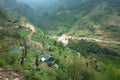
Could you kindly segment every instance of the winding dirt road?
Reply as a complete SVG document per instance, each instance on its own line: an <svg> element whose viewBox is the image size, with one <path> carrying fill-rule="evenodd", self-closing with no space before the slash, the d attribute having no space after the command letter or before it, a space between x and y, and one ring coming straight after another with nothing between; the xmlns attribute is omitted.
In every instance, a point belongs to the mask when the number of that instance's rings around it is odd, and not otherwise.
<svg viewBox="0 0 120 80"><path fill-rule="evenodd" d="M35 32L36 33L35 27L34 26L30 24L25 22L21 22L21 25L25 27L26 28L30 29L31 31L27 36L28 41L28 45L30 45L30 46L38 49L43 50L43 47L41 43L39 42L34 41L32 40L32 36Z"/></svg>
<svg viewBox="0 0 120 80"><path fill-rule="evenodd" d="M43 50L43 47L41 43L39 42L33 41L32 38L33 34L36 33L35 27L32 25L26 22L21 21L20 25L21 23L21 27L22 26L26 28L31 30L31 31L27 36L27 42L28 46L31 46L32 48L36 48L40 50ZM15 29L20 27L18 26L14 26L14 27L9 28L11 29ZM4 30L5 28L0 26L0 30Z"/></svg>
<svg viewBox="0 0 120 80"><path fill-rule="evenodd" d="M28 39L31 39L33 34L37 32L36 31L33 25L30 24L25 22L21 22L21 25L25 27L26 28L30 29L31 31L29 35L28 33L28 37L27 35Z"/></svg>

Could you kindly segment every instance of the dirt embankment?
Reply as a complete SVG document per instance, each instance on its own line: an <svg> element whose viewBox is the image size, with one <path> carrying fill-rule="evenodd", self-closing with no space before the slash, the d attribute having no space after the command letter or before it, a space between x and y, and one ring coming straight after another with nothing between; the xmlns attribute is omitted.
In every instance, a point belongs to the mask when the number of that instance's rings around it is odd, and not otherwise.
<svg viewBox="0 0 120 80"><path fill-rule="evenodd" d="M3 30L4 28L0 26L0 30Z"/></svg>
<svg viewBox="0 0 120 80"><path fill-rule="evenodd" d="M25 76L22 75L14 70L9 70L1 68L0 69L0 80L25 80Z"/></svg>

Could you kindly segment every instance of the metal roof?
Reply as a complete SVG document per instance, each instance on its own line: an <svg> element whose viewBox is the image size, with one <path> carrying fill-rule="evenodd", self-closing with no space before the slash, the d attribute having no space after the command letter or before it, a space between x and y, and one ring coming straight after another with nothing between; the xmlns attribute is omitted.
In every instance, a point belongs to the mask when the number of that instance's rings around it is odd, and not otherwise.
<svg viewBox="0 0 120 80"><path fill-rule="evenodd" d="M46 53L41 56L47 60L52 57L50 54Z"/></svg>

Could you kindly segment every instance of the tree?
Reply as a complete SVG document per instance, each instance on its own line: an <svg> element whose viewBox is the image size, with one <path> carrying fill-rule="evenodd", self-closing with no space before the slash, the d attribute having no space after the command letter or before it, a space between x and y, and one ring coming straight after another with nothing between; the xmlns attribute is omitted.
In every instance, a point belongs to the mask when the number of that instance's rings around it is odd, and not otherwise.
<svg viewBox="0 0 120 80"><path fill-rule="evenodd" d="M26 39L23 39L21 43L21 49L22 53L21 56L21 61L20 62L22 66L26 57L28 48L27 44Z"/></svg>
<svg viewBox="0 0 120 80"><path fill-rule="evenodd" d="M37 68L39 65L39 56L36 56L35 60L35 64Z"/></svg>

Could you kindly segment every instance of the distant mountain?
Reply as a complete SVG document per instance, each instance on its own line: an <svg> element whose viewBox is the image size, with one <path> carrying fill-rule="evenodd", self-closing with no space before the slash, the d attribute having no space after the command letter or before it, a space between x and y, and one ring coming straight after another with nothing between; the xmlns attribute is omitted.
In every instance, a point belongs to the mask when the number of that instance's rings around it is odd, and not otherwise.
<svg viewBox="0 0 120 80"><path fill-rule="evenodd" d="M19 14L25 17L30 21L34 23L33 21L37 21L35 20L38 18L37 14L31 7L26 4L19 2L16 0L1 0L0 3L0 7L5 8L9 10L11 10L18 13Z"/></svg>
<svg viewBox="0 0 120 80"><path fill-rule="evenodd" d="M119 26L120 26L119 22L120 18L120 4L119 6L120 1L118 0L105 0L107 1L101 0L69 0L71 1L65 0L61 0L62 4L59 4L55 10L53 6L57 4L52 5L51 9L47 8L49 9L44 10L44 12L42 13L40 13L41 19L42 20L38 23L44 32L46 33L55 35L56 34L60 35L65 33L68 34L72 34L76 36L83 36L94 37L99 34L98 31L106 32L103 36L107 35L109 37L113 36L112 37L112 39L115 35L118 36L118 32L120 32ZM110 27L111 25L117 27ZM107 34L110 33L114 35ZM38 11L39 12L41 9L38 10ZM117 32L116 30L117 28Z"/></svg>
<svg viewBox="0 0 120 80"><path fill-rule="evenodd" d="M17 4L16 0L0 0L0 7L2 7L6 8L4 7L9 8L13 8L16 4L17 6Z"/></svg>
<svg viewBox="0 0 120 80"><path fill-rule="evenodd" d="M53 4L55 6L56 3L58 6L59 2L58 4L59 0L51 0L53 1L49 0L20 0L20 2L26 3L27 4L33 8L37 10L37 9L41 8L42 9L52 8L51 7ZM19 1L19 0L18 0L18 1Z"/></svg>
<svg viewBox="0 0 120 80"><path fill-rule="evenodd" d="M101 0L62 0L51 0L53 1L47 0L28 0L30 1L22 0L21 1L17 0L18 1L13 0L9 2L9 1L1 0L0 5L6 8L8 8L21 14L31 21L33 24L41 28L44 32L48 34L59 35L64 34L64 33L76 36L85 36L94 37L99 34L97 33L100 32L106 32L104 35L108 35L107 33L116 33L112 36L117 35L118 35L119 30L118 27L120 24L119 25L120 8L120 4L119 6L120 1L118 0L105 0L107 1ZM114 29L109 26L116 26ZM4 3L5 3L7 2L7 5L3 4ZM9 3L9 5L8 5L8 1ZM14 3L14 7L13 5ZM116 30L117 28L117 31Z"/></svg>

